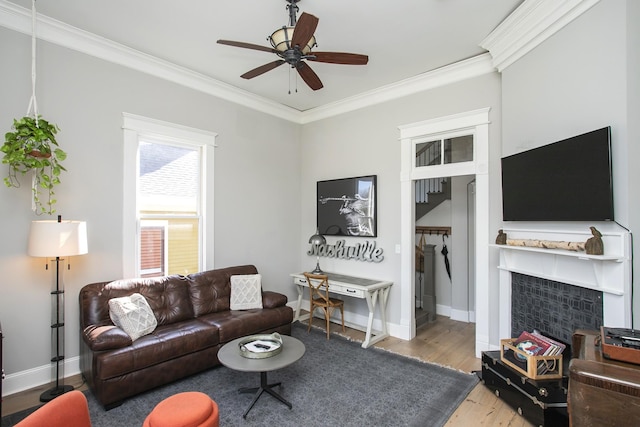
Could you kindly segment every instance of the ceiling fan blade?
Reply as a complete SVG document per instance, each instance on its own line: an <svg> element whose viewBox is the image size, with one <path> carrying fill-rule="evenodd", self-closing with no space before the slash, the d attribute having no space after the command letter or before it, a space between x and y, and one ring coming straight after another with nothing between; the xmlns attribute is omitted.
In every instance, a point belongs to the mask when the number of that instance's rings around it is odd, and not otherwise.
<svg viewBox="0 0 640 427"><path fill-rule="evenodd" d="M336 52L310 52L311 57L305 58L312 61L337 64L354 65L366 65L368 62L368 56L359 54Z"/></svg>
<svg viewBox="0 0 640 427"><path fill-rule="evenodd" d="M301 77L309 87L315 91L323 88L323 85L316 73L306 63L301 61L297 64L296 68L298 72Z"/></svg>
<svg viewBox="0 0 640 427"><path fill-rule="evenodd" d="M247 72L240 76L243 78L246 79L251 79L267 72L281 65L286 62L283 60L277 60L270 63L265 64L261 66Z"/></svg>
<svg viewBox="0 0 640 427"><path fill-rule="evenodd" d="M249 43L235 41L227 40L218 40L217 43L220 44L249 49L263 51L273 53L279 52L272 48Z"/></svg>
<svg viewBox="0 0 640 427"><path fill-rule="evenodd" d="M297 44L301 50L305 47L310 40L314 33L318 25L319 19L313 15L303 12L296 24L292 38L291 45L295 47Z"/></svg>

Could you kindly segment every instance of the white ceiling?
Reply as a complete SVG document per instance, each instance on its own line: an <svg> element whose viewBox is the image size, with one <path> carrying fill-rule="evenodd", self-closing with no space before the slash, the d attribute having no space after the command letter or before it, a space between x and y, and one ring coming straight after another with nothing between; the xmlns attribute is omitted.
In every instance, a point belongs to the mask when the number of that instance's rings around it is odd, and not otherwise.
<svg viewBox="0 0 640 427"><path fill-rule="evenodd" d="M241 79L239 75L278 58L274 54L216 44L217 39L226 39L268 46L267 36L288 22L287 0L37 0L36 5L38 13L188 69L278 103L302 111L329 104L383 87L486 52L478 45L501 22L521 4L523 0L305 0L298 2L299 14L307 12L320 18L316 34L319 51L351 52L369 55L369 63L364 66L341 65L312 62L311 66L323 82L324 88L317 91L310 90L291 68L284 65L251 80ZM9 0L9 2L30 9L32 0Z"/></svg>

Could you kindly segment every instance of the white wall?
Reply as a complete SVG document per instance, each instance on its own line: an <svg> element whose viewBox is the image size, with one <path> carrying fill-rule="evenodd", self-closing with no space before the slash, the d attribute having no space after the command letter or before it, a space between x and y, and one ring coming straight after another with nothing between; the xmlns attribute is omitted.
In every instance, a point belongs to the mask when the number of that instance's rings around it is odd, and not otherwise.
<svg viewBox="0 0 640 427"><path fill-rule="evenodd" d="M417 94L393 101L305 125L302 131L302 150L301 154L302 186L300 261L303 268L311 268L316 262L306 254L308 237L314 232L316 220L315 185L318 180L373 174L378 175L378 231L377 246L384 249L385 258L383 262L376 264L330 258L320 258L321 267L325 270L365 277L384 279L394 281L390 294L387 314L391 329L401 323L400 290L400 254L395 253L395 246L400 243L400 147L398 126L473 110L490 107L490 158L494 163L489 166L491 186L499 185L500 127L500 75L494 73ZM347 310L360 314L366 313L366 303L357 301L345 301ZM492 196L491 204L492 222L500 220L501 208L500 199ZM364 239L358 238L347 238L347 244L354 244ZM328 243L332 244L337 238L327 237ZM497 270L492 272L497 281ZM491 228L497 229L497 221Z"/></svg>
<svg viewBox="0 0 640 427"><path fill-rule="evenodd" d="M82 284L121 277L122 144L121 115L124 111L219 133L214 179L215 193L215 267L251 262L265 275L265 287L286 293L292 299L294 292L288 273L312 268L316 261L306 255L307 241L315 229L315 183L319 180L371 174L378 174L378 246L384 248L385 260L378 264L320 258L323 269L394 281L387 314L391 324L400 323L400 255L393 250L400 241L400 164L397 126L490 106L490 233L496 233L501 224L500 157L606 125L613 125L616 217L633 231L640 226L640 198L631 183L639 182L640 170L635 164L640 156L640 102L639 3L635 0L604 0L500 74L494 73L312 123L302 127L78 53L40 42L38 49L38 99L41 113L62 128L59 140L68 153L67 172L58 191L58 210L66 218L88 221L90 254L72 259L72 271L66 272L67 294L67 358L77 356L77 293ZM49 365L49 275L43 268L43 261L26 256L26 239L30 221L38 218L29 211L29 188L19 190L0 187L0 230L5 245L0 246L0 318L5 336L5 372L10 376ZM25 114L30 94L30 38L0 27L0 51L4 57L0 73L0 126L9 129L12 119ZM490 342L498 346L498 292L497 251L489 248L490 264L489 312ZM359 314L367 311L363 304L349 303L347 309ZM348 239L348 245L362 240Z"/></svg>
<svg viewBox="0 0 640 427"><path fill-rule="evenodd" d="M37 96L40 114L61 127L57 140L68 153L61 185L57 189L57 212L65 218L88 221L89 254L71 259L71 271L65 271L66 293L66 361L78 357L78 294L80 287L88 283L122 278L122 232L123 148L122 113L126 112L218 133L214 172L207 183L215 188L215 210L209 213L209 220L215 219L215 226L206 238L215 244L215 251L208 254L207 265L218 267L241 264L255 264L264 276L264 288L284 292L292 299L295 293L287 273L299 269L300 215L299 144L300 126L110 63L44 42L38 42ZM12 384L36 381L43 372L47 381L50 356L50 274L44 268L45 260L28 257L26 249L30 221L40 219L30 211L30 184L19 189L0 186L0 233L4 242L0 247L0 268L3 278L0 288L0 315L4 336L5 395ZM25 115L31 93L31 38L0 27L0 49L4 64L0 69L0 128L9 131L13 119ZM29 378L13 378L23 374ZM3 175L7 166L1 165Z"/></svg>
<svg viewBox="0 0 640 427"><path fill-rule="evenodd" d="M633 232L640 224L637 213L639 198L637 190L630 184L638 181L640 174L637 165L638 153L638 77L640 70L638 59L638 26L639 8L636 1L603 0L524 57L502 72L503 109L503 155L508 155L610 125L612 129L614 208L616 221ZM640 246L636 240L634 253L640 253ZM637 297L634 306L640 308ZM640 266L636 259L636 268Z"/></svg>
<svg viewBox="0 0 640 427"><path fill-rule="evenodd" d="M640 169L637 164L640 157L640 122L640 84L640 48L640 2L633 0L626 0L626 54L627 110L626 114L627 134L627 156L626 160L627 170L627 180L629 184L626 189L626 193L622 192L620 196L628 200L628 223L631 230L640 230L640 194L636 185L640 180ZM634 312L640 314L640 300L635 291ZM636 272L640 271L640 257L636 256L633 263L633 268ZM639 255L640 251L639 243L636 238L634 249L634 253ZM635 319L634 328L640 328L638 317L634 315ZM638 289L638 284L633 288Z"/></svg>
<svg viewBox="0 0 640 427"><path fill-rule="evenodd" d="M436 301L438 308L438 313L457 320L468 320L467 312L473 309L473 300L469 301L468 259L467 202L467 184L474 179L474 176L451 177L449 183L451 187L451 199L445 201L416 221L416 225L425 226L452 226L452 234L445 238L441 235L431 235L425 234L425 243L435 245L435 269ZM441 252L443 248L443 240L447 247L452 276L450 280L446 270L444 258ZM420 235L416 234L416 245L419 241Z"/></svg>

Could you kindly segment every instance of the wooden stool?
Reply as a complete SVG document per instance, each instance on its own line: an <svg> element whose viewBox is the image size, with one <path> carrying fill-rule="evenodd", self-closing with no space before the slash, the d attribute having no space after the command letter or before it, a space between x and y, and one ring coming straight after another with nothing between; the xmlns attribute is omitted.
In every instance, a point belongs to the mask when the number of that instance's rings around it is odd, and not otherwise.
<svg viewBox="0 0 640 427"><path fill-rule="evenodd" d="M176 394L165 399L158 404L154 408L144 421L143 427L219 427L219 414L218 405L204 393L198 392L184 392Z"/></svg>

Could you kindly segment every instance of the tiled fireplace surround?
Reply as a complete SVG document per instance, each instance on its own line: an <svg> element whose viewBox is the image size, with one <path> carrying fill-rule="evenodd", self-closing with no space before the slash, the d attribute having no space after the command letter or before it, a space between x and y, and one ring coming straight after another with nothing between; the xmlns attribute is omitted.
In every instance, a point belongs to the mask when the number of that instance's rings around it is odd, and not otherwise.
<svg viewBox="0 0 640 427"><path fill-rule="evenodd" d="M593 225L601 232L604 245L604 255L587 255L581 252L503 245L496 245L500 253L500 338L515 337L520 331L536 328L566 342L571 342L572 331L579 328L595 329L600 325L615 327L631 327L631 313L630 234L616 223L594 223L510 223L502 229L509 239L521 239L584 242L592 236L589 227Z"/></svg>

